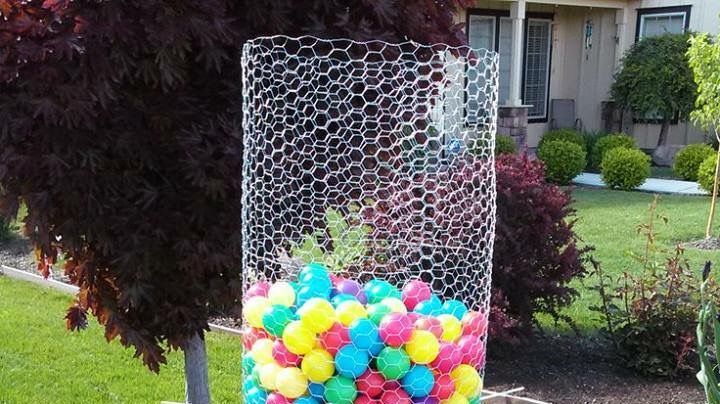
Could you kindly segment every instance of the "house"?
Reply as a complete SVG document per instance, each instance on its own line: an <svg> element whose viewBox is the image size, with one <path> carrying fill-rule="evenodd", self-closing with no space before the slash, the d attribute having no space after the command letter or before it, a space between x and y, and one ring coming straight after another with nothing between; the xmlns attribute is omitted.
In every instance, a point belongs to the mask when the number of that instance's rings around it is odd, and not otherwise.
<svg viewBox="0 0 720 404"><path fill-rule="evenodd" d="M568 115L572 117L569 123L588 131L622 128L635 136L639 145L644 148L653 148L657 143L660 127L650 119L624 119L607 103L614 73L620 66L622 56L634 42L644 37L670 32L698 31L716 34L720 31L720 0L477 0L475 6L462 11L457 17L459 22L465 23L469 44L474 47L492 49L500 53L500 101L498 133L512 135L518 141L535 148L542 134L553 127L568 125ZM704 133L686 122L676 122L670 127L669 144L686 144L704 141Z"/></svg>

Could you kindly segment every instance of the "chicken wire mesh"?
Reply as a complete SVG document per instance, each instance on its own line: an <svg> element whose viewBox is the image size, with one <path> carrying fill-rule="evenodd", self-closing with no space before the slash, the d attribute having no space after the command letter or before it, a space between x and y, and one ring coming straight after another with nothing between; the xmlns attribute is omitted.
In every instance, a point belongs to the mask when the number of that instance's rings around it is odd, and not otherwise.
<svg viewBox="0 0 720 404"><path fill-rule="evenodd" d="M243 47L244 155L243 182L243 321L244 325L243 396L245 403L394 402L471 402L481 400L495 215L494 141L498 92L498 56L493 52L465 47L314 38L275 36L252 39Z"/></svg>

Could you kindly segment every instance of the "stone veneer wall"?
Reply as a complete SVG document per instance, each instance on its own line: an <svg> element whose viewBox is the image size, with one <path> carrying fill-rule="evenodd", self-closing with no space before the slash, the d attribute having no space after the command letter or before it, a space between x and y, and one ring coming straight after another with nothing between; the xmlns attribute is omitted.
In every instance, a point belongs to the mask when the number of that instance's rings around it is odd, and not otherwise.
<svg viewBox="0 0 720 404"><path fill-rule="evenodd" d="M511 136L517 145L519 151L523 151L527 149L528 112L528 107L524 106L517 107L507 106L500 106L498 109L498 125L497 134Z"/></svg>

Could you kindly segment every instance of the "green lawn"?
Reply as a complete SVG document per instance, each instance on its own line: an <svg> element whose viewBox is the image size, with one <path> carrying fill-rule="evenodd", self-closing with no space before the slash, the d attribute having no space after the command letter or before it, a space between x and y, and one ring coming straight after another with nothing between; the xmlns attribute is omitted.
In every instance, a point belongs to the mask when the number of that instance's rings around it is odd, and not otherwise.
<svg viewBox="0 0 720 404"><path fill-rule="evenodd" d="M619 274L626 270L637 271L638 267L628 255L628 251L642 251L644 243L643 237L636 234L637 225L648 220L648 208L654 196L648 193L613 191L595 189L579 188L573 192L578 219L576 227L577 232L584 242L595 246L596 250L593 254L602 264L607 273ZM668 226L658 222L656 227L658 244L667 248L673 248L677 243L703 238L709 206L709 198L668 195L662 195L657 212L669 218ZM583 328L596 328L599 324L593 320L596 316L587 309L598 302L598 298L594 291L584 289L582 283L576 282L581 296L576 303L566 311ZM702 263L709 259L718 260L719 253L706 252L697 250L686 250L686 257L690 260L693 269L700 271ZM594 278L584 280L585 284L597 282ZM720 230L716 224L716 232Z"/></svg>
<svg viewBox="0 0 720 404"><path fill-rule="evenodd" d="M0 404L48 403L59 404L100 403L158 403L162 400L183 402L184 388L182 353L176 352L170 355L167 366L163 366L158 376L145 369L140 360L132 358L133 351L124 349L117 341L108 344L104 339L101 327L94 322L87 330L77 333L66 332L63 316L70 300L68 296L33 285L0 276ZM239 402L241 345L237 338L211 333L208 336L208 344L213 400L218 403Z"/></svg>

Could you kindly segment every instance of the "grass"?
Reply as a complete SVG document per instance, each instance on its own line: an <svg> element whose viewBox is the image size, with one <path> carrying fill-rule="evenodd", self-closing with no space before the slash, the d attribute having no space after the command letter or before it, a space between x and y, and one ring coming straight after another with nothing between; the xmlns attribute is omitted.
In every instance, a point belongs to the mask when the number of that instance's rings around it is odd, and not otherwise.
<svg viewBox="0 0 720 404"><path fill-rule="evenodd" d="M629 251L641 252L644 246L644 238L636 233L638 224L648 221L648 208L654 196L648 193L579 188L573 192L578 220L575 230L585 243L596 246L593 254L600 262L607 273L618 275L625 271L638 272L638 267L629 255ZM666 216L669 220L667 225L657 222L657 245L671 250L679 243L703 238L710 200L706 197L663 195L660 200L657 213ZM580 294L579 299L564 313L571 316L582 329L597 328L600 324L596 321L597 315L590 311L589 307L598 303L599 299L594 291L586 288L597 281L593 278L588 278L575 284ZM718 253L696 250L687 250L685 254L694 269L700 270L704 261L718 258ZM546 322L547 318L541 318L542 323Z"/></svg>
<svg viewBox="0 0 720 404"><path fill-rule="evenodd" d="M63 317L70 300L68 296L33 285L0 276L0 404L29 404L51 402L55 404L100 403L158 403L163 400L182 402L184 398L183 360L181 352L170 353L167 366L162 367L159 376L152 373L137 359L133 359L133 350L125 349L116 341L109 343L105 341L101 327L93 321L88 329L79 333L71 333L65 329ZM234 337L210 333L207 337L213 400L217 403L239 402L241 343Z"/></svg>

